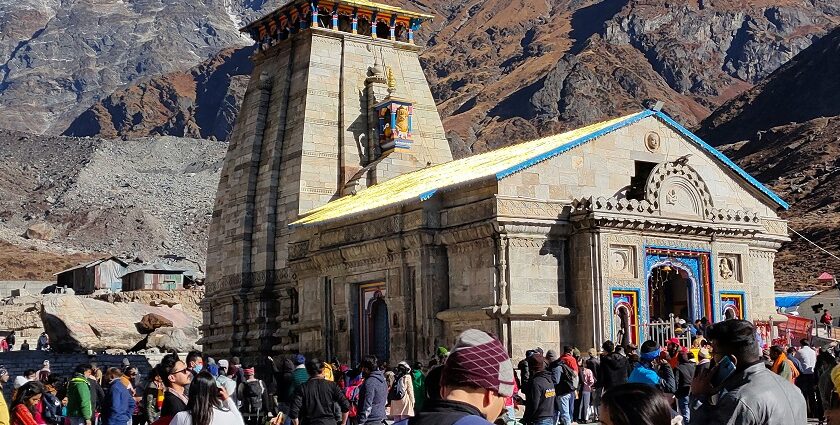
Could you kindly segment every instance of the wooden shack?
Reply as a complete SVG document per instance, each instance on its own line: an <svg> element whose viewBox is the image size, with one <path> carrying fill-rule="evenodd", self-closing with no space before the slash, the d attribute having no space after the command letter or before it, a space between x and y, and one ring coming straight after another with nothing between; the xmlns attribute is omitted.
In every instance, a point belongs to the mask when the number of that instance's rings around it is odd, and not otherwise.
<svg viewBox="0 0 840 425"><path fill-rule="evenodd" d="M122 281L121 277L124 273L128 264L119 258L111 256L102 258L89 262L80 264L74 267L55 273L58 287L72 288L76 294L89 294L102 289L118 292L122 290Z"/></svg>

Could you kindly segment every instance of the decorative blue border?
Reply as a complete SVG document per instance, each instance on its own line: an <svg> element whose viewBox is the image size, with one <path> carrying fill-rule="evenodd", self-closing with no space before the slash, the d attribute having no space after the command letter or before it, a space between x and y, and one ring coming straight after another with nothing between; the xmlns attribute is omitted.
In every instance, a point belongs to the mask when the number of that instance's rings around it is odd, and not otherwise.
<svg viewBox="0 0 840 425"><path fill-rule="evenodd" d="M773 192L742 169L727 157L667 115L660 111L656 111L655 116L692 141L709 153L722 162L733 171L746 180L752 185L775 202L784 209L789 209L790 205Z"/></svg>
<svg viewBox="0 0 840 425"><path fill-rule="evenodd" d="M745 291L723 290L718 293L717 298L720 306L722 307L723 303L722 297L726 295L740 295L742 298L742 313L744 320L749 320L747 301L747 296ZM721 316L719 320L722 320L722 311L716 311L717 314Z"/></svg>
<svg viewBox="0 0 840 425"><path fill-rule="evenodd" d="M611 132L651 116L658 118L673 129L693 142L699 147L710 154L784 209L789 209L790 205L724 155L667 115L660 111L645 110L626 119L597 131L581 137L544 153L528 159L508 169L496 173L496 179L500 180L510 175L565 152Z"/></svg>
<svg viewBox="0 0 840 425"><path fill-rule="evenodd" d="M645 331L643 326L642 313L643 315L642 302L648 303L642 299L643 290L638 288L614 287L609 287L610 311L609 310L610 317L610 339L615 335L615 316L614 312L615 308L613 296L613 291L620 291L635 292L637 299L637 310L636 314L638 319L637 323L638 335L638 342L640 343L645 340ZM612 341L617 344L619 341Z"/></svg>
<svg viewBox="0 0 840 425"><path fill-rule="evenodd" d="M707 254L709 257L709 267L710 297L712 316L708 319L713 322L720 321L720 316L717 307L719 304L719 295L716 291L716 286L714 269L717 259L711 250L681 247L677 245L648 245L646 244L642 246L645 259L645 279L643 282L644 287L647 288L647 277L650 271L647 267L649 254L647 253L648 249L655 249L676 250L701 254ZM699 280L695 286L702 301L702 286ZM701 278L700 271L700 265L698 259L693 259L697 266L697 278ZM702 303L698 303L697 306L702 311ZM645 314L649 315L649 305ZM647 316L645 320L650 320ZM677 257L685 259L685 257ZM658 257L658 254L653 255Z"/></svg>

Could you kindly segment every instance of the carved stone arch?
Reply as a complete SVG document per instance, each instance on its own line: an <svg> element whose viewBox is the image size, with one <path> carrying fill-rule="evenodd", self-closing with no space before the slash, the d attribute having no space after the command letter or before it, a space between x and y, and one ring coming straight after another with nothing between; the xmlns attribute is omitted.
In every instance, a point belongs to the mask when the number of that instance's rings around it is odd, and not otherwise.
<svg viewBox="0 0 840 425"><path fill-rule="evenodd" d="M679 164L672 162L666 162L658 165L652 170L646 185L646 198L651 205L663 215L693 216L703 219L711 218L714 205L711 194L705 182L696 170L687 164Z"/></svg>

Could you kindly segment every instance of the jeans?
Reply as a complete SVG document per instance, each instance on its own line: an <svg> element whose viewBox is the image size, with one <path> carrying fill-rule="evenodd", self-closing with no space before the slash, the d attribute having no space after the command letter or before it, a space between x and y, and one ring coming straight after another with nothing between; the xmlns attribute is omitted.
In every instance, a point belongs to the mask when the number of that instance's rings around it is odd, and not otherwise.
<svg viewBox="0 0 840 425"><path fill-rule="evenodd" d="M568 411L570 417L572 418L576 417L576 413L575 415L576 409L575 410L576 402L576 394L577 393L573 392L568 396L570 396L569 403L568 401L569 406L569 410Z"/></svg>
<svg viewBox="0 0 840 425"><path fill-rule="evenodd" d="M67 417L68 421L70 425L85 425L86 423L85 419L81 417Z"/></svg>
<svg viewBox="0 0 840 425"><path fill-rule="evenodd" d="M540 417L542 418L538 418L530 425L555 425L555 421L553 417Z"/></svg>
<svg viewBox="0 0 840 425"><path fill-rule="evenodd" d="M689 403L690 395L684 395L686 396L677 397L677 402L678 412L682 415L684 424L688 424L690 419L690 401Z"/></svg>
<svg viewBox="0 0 840 425"><path fill-rule="evenodd" d="M570 401L573 407L573 400L572 402L573 393L569 393L558 397L559 410L557 413L558 418L557 422L558 422L562 425L571 425L572 421L572 413L573 409L570 409Z"/></svg>
<svg viewBox="0 0 840 425"><path fill-rule="evenodd" d="M588 412L589 410L591 398L592 393L590 392L582 391L581 395L580 410L578 417L579 419L578 421L582 423L587 423L589 416Z"/></svg>

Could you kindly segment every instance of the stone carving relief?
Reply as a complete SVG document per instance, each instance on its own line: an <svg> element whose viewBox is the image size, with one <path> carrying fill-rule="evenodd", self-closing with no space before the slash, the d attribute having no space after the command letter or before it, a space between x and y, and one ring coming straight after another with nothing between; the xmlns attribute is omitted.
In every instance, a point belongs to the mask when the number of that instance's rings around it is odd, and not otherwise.
<svg viewBox="0 0 840 425"><path fill-rule="evenodd" d="M619 245L610 245L610 252L609 262L610 268L610 276L618 278L635 278L636 263L635 254L636 250L633 246Z"/></svg>
<svg viewBox="0 0 840 425"><path fill-rule="evenodd" d="M645 146L649 151L654 152L658 151L659 147L661 146L661 142L659 134L655 132L649 132L645 138Z"/></svg>
<svg viewBox="0 0 840 425"><path fill-rule="evenodd" d="M703 179L689 164L674 162L661 163L653 169L646 185L646 199L664 215L695 216L699 218L706 218L712 216L713 203L711 194Z"/></svg>
<svg viewBox="0 0 840 425"><path fill-rule="evenodd" d="M737 282L741 282L740 269L740 256L736 254L720 254L718 257L718 278L724 281Z"/></svg>

